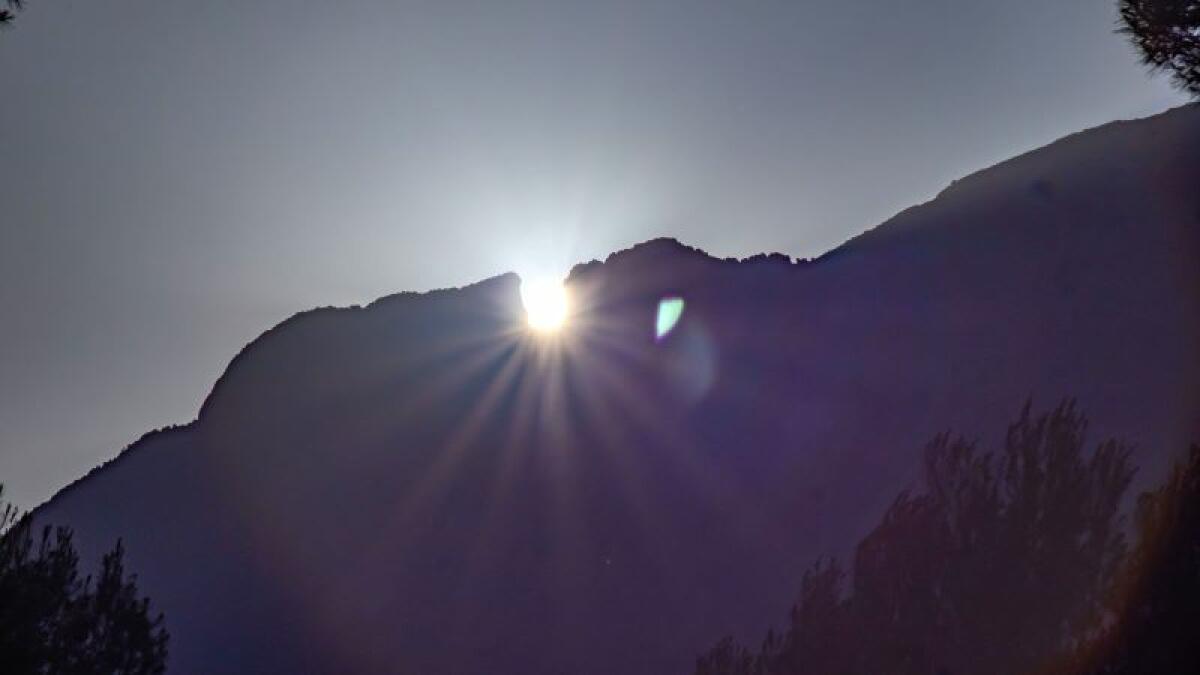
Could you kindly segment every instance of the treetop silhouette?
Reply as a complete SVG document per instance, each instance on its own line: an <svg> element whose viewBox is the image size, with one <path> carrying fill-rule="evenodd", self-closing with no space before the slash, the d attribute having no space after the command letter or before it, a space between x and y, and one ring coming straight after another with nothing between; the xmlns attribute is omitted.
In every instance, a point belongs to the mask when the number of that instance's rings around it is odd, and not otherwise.
<svg viewBox="0 0 1200 675"><path fill-rule="evenodd" d="M698 660L697 675L779 675L797 673L995 674L1029 672L1072 646L1076 638L1098 628L1106 606L1106 595L1126 551L1118 509L1133 476L1129 447L1112 439L1085 451L1087 420L1069 400L1050 411L1034 416L1027 402L998 452L981 452L976 442L942 433L931 441L924 454L923 491L903 491L856 550L849 588L837 560L820 560L803 575L800 596L783 637L770 634L757 654L726 640Z"/></svg>
<svg viewBox="0 0 1200 675"><path fill-rule="evenodd" d="M5 505L0 514L0 658L5 673L69 674L74 675L151 675L165 672L168 638L162 615L152 615L149 600L139 594L134 576L125 573L123 545L119 540L114 549L104 555L97 574L80 577L78 556L69 529L45 527L35 536L32 518L19 515L13 505Z"/></svg>
<svg viewBox="0 0 1200 675"><path fill-rule="evenodd" d="M1119 0L1121 27L1118 32L1124 34L1138 48L1143 63L1156 71L1168 72L1175 86L1195 97L1200 97L1200 3L1195 0Z"/></svg>

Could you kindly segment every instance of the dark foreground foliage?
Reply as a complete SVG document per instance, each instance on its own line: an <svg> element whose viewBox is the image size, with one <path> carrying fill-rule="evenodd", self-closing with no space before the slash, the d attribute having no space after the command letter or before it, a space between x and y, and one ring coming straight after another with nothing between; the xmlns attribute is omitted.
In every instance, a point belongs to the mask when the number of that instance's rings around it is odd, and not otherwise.
<svg viewBox="0 0 1200 675"><path fill-rule="evenodd" d="M1146 659L1163 652L1154 640L1165 640L1183 649L1183 632L1197 633L1197 604L1172 596L1172 579L1188 575L1193 588L1197 583L1196 538L1178 541L1180 520L1196 518L1194 500L1188 510L1179 506L1182 493L1196 494L1196 459L1157 495L1143 499L1141 543L1131 558L1132 574L1121 574L1127 552L1118 511L1133 475L1127 446L1111 440L1085 451L1087 420L1067 401L1050 412L1033 416L1027 403L998 453L981 452L974 442L941 434L927 446L922 493L902 492L872 532L857 546L850 578L836 559L820 561L802 575L799 598L785 632L768 634L760 649L751 650L727 638L697 660L696 675L891 674L902 675L991 675L1038 672L1055 665L1057 672L1129 672L1185 672ZM1125 590L1127 617L1118 632L1104 631L1115 589L1131 583L1128 579L1143 579ZM1100 659L1136 663L1127 670L1100 670ZM1103 654L1095 645L1107 639Z"/></svg>
<svg viewBox="0 0 1200 675"><path fill-rule="evenodd" d="M1127 36L1140 52L1143 63L1156 70L1170 73L1174 84L1180 89L1194 96L1200 96L1200 0L1119 0L1119 7L1122 25L1119 31Z"/></svg>
<svg viewBox="0 0 1200 675"><path fill-rule="evenodd" d="M152 616L148 599L140 596L133 576L125 574L121 542L103 557L97 576L80 577L78 556L69 529L46 527L36 534L29 517L18 517L12 506L5 506L0 521L0 601L0 671L7 674L146 675L165 671L168 637L161 615Z"/></svg>
<svg viewBox="0 0 1200 675"><path fill-rule="evenodd" d="M1186 460L1175 467L1166 484L1156 491L1142 496L1138 506L1138 541L1113 592L1115 616L1113 623L1097 638L1087 643L1057 671L1082 675L1132 675L1146 673L1200 673L1200 446L1193 445Z"/></svg>

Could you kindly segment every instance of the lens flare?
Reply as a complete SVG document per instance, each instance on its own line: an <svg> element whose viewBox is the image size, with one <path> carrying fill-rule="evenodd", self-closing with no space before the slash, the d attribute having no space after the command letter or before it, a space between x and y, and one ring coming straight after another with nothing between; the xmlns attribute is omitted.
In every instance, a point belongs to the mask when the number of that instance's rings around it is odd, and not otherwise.
<svg viewBox="0 0 1200 675"><path fill-rule="evenodd" d="M522 280L520 291L521 297L526 313L527 322L531 329L541 332L554 332L561 328L566 321L569 309L569 299L567 291L561 281L548 278Z"/></svg>
<svg viewBox="0 0 1200 675"><path fill-rule="evenodd" d="M674 329L681 317L685 306L684 299L677 297L670 297L661 299L658 305L655 327L655 335L657 341L664 338Z"/></svg>

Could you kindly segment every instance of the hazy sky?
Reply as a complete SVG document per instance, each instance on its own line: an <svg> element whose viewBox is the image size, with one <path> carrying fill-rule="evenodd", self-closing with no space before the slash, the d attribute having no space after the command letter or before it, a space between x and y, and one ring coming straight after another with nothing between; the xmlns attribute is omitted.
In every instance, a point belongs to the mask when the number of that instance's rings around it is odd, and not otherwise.
<svg viewBox="0 0 1200 675"><path fill-rule="evenodd" d="M940 190L952 179L1091 125L1158 112L1184 101L1161 80L1149 80L1114 29L1115 0L748 1L483 1L199 2L33 0L13 28L0 34L0 475L15 501L31 506L151 428L188 421L229 359L250 339L293 312L320 305L362 304L390 292L459 285L509 270L566 267L654 236L670 235L724 257L770 250L811 257Z"/></svg>

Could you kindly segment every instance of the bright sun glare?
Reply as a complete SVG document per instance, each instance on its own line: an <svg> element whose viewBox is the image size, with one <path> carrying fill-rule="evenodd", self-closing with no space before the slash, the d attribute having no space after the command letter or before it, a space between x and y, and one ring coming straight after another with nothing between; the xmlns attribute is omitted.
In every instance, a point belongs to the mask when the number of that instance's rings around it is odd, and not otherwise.
<svg viewBox="0 0 1200 675"><path fill-rule="evenodd" d="M533 329L540 332L553 332L562 327L566 320L569 307L568 293L561 281L551 278L522 279L520 291L527 318L528 325Z"/></svg>

